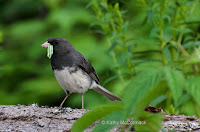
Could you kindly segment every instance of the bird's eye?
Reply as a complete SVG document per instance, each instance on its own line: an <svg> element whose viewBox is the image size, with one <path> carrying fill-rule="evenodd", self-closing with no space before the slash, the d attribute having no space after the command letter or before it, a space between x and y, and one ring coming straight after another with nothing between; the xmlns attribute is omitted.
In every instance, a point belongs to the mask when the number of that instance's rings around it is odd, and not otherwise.
<svg viewBox="0 0 200 132"><path fill-rule="evenodd" d="M55 44L58 44L60 42L57 40L56 39Z"/></svg>

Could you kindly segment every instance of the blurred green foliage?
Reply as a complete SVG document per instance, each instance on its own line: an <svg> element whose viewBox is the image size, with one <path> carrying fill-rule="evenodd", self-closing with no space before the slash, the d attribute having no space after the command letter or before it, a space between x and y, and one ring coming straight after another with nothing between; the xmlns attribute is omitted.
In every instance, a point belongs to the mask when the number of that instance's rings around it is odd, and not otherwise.
<svg viewBox="0 0 200 132"><path fill-rule="evenodd" d="M128 0L95 0L89 1L57 0L44 0L40 1L28 0L20 0L22 1L10 0L9 2L1 0L0 3L1 8L0 21L0 82L1 86L0 93L0 104L26 104L37 103L40 105L58 106L64 97L65 94L58 84L52 72L49 59L46 56L46 51L39 46L50 37L56 36L68 39L75 47L79 51L88 58L98 73L102 85L123 98L123 102L111 102L104 97L90 90L85 95L86 108L93 109L74 124L72 131L81 131L88 127L91 123L99 119L105 120L116 120L114 121L126 120L130 117L134 117L134 121L146 121L147 125L142 127L138 125L134 126L136 130L141 130L158 131L161 127L163 116L160 114L150 114L143 111L146 106L150 104L157 107L161 107L168 113L176 113L200 116L200 86L198 82L200 78L200 14L200 4L199 0ZM80 108L81 104L81 97L78 93L70 96L65 105L74 108ZM107 131L116 126L116 124L110 126L99 124L93 131ZM110 104L105 107L104 104Z"/></svg>
<svg viewBox="0 0 200 132"><path fill-rule="evenodd" d="M198 100L200 96L200 92L198 83L200 70L199 46L200 44L200 14L196 13L200 11L200 2L197 0L177 0L173 1L169 0L145 0L123 1L93 0L89 4L96 16L96 21L93 25L95 29L99 29L96 32L103 34L107 39L107 43L109 46L108 52L112 57L115 67L117 79L122 83L123 104L118 104L123 107L121 109L117 109L111 113L107 113L107 111L99 113L98 109L104 108L105 106L100 107L86 114L74 124L72 131L76 131L77 126L87 127L85 119L93 116L95 120L102 119L94 130L95 131L108 131L117 125L117 123L110 125L109 126L101 123L101 121L126 121L131 117L133 117L133 121L145 121L146 125L130 124L129 129L134 125L137 131L159 131L162 125L163 115L158 113L154 115L144 112L144 108L150 104L154 106L161 107L169 114L174 113L179 113L189 115L195 115L199 116L200 108L200 104ZM125 129L126 124L123 124L122 131ZM115 78L112 75L110 81ZM116 104L113 109L118 106ZM83 130L83 127L78 130ZM120 115L119 113L124 113Z"/></svg>
<svg viewBox="0 0 200 132"><path fill-rule="evenodd" d="M37 103L41 105L58 106L59 104L65 96L65 94L57 82L53 74L50 64L50 60L46 57L47 53L46 49L41 48L41 44L45 42L50 37L63 37L69 40L82 54L88 58L98 72L102 83L111 75L115 75L112 69L112 60L106 52L107 46L103 37L89 30L91 22L95 20L90 10L86 9L87 2L68 0L70 1L62 0L43 0L45 1L25 0L20 1L14 0L9 1L0 1L1 10L0 19L0 41L1 41L0 67L1 71L0 76L1 85L0 94L0 104L26 104ZM91 108L99 104L103 104L109 101L97 93L91 90L85 94L86 108ZM66 104L66 106L76 108L81 106L81 96L78 94L72 94ZM108 88L115 87L112 83L108 83L104 86Z"/></svg>

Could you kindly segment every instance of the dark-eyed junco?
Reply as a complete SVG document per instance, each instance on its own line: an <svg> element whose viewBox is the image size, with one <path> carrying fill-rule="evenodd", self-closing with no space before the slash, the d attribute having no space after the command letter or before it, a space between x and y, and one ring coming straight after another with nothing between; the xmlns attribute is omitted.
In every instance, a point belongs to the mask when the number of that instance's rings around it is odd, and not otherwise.
<svg viewBox="0 0 200 132"><path fill-rule="evenodd" d="M57 37L51 37L53 38L49 38L44 44L40 45L45 48L48 48L49 45L53 46L53 53L51 57L51 63L52 69L57 80L60 85L65 92L66 96L60 105L61 108L67 98L71 93L80 93L82 96L82 108L84 108L84 94L88 89L92 89L105 96L112 101L122 101L119 97L115 95L100 85L99 78L94 68L84 56L74 48L70 42L63 38Z"/></svg>

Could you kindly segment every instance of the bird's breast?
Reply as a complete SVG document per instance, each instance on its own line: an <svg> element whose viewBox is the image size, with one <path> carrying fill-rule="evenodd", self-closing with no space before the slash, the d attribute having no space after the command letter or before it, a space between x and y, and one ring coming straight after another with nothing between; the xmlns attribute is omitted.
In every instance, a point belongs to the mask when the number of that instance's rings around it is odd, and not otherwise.
<svg viewBox="0 0 200 132"><path fill-rule="evenodd" d="M55 70L54 68L54 74L58 82L62 88L63 88L65 92L68 91L71 93L85 93L90 87L92 83L92 80L89 75L82 70L82 69L75 67L66 67L61 70Z"/></svg>

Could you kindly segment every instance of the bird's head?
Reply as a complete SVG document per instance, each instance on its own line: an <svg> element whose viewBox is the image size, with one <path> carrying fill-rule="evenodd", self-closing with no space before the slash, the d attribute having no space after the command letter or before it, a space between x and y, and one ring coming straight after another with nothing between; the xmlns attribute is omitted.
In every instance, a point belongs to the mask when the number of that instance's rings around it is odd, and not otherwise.
<svg viewBox="0 0 200 132"><path fill-rule="evenodd" d="M47 55L50 59L53 54L54 53L58 54L62 54L67 53L68 50L73 49L73 47L66 39L58 37L51 37L53 38L49 38L46 42L41 45L43 48L48 48L47 53Z"/></svg>
<svg viewBox="0 0 200 132"><path fill-rule="evenodd" d="M46 42L41 45L43 48L48 48L49 45L51 45L55 48L58 47L62 47L65 43L69 43L66 39L58 37L51 37L53 38L49 38Z"/></svg>

